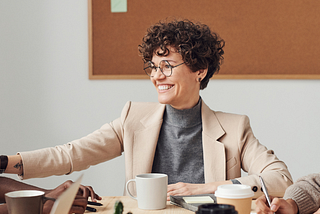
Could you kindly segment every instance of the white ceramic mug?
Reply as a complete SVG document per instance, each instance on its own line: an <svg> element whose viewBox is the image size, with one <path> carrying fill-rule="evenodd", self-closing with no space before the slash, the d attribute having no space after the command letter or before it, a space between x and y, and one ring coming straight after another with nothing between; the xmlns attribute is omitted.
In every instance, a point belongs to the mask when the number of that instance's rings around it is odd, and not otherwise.
<svg viewBox="0 0 320 214"><path fill-rule="evenodd" d="M55 201L55 199L51 198L45 197L45 192L41 191L33 190L23 190L19 191L15 191L11 192L5 194L5 198L8 209L8 213L11 214L42 214L43 209L43 205L47 200L51 200Z"/></svg>
<svg viewBox="0 0 320 214"><path fill-rule="evenodd" d="M133 179L129 180L126 184L126 190L130 197L138 201L138 208L143 209L151 210L158 209L162 209L166 208L167 200L167 193L168 177L166 174L154 173L149 173L143 174L138 175ZM134 196L130 191L128 186L130 182L135 182L136 188L137 196Z"/></svg>

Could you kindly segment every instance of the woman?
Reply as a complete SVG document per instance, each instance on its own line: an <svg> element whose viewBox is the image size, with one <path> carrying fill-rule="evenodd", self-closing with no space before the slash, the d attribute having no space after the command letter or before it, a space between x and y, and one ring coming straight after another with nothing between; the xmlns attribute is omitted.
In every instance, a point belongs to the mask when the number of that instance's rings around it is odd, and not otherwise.
<svg viewBox="0 0 320 214"><path fill-rule="evenodd" d="M292 182L291 176L285 164L276 157L273 152L260 144L253 134L247 116L216 112L210 109L200 97L199 90L205 88L213 74L219 71L223 58L224 41L214 33L205 25L193 23L187 20L181 21L175 20L171 22L161 22L149 28L139 48L145 64L144 70L148 74L158 93L158 103L142 103L128 102L123 109L121 117L108 124L103 125L100 129L85 137L61 146L29 152L22 152L15 156L9 156L9 164L6 172L21 174L22 178L40 177L66 174L85 169L93 165L109 160L120 155L125 152L126 181L133 178L138 174L152 172L160 172L168 174L169 180L168 195L182 195L214 193L218 186L222 184L240 183L250 185L257 195L261 194L258 173L263 176L271 193L282 196L285 190ZM247 177L241 177L241 169L249 173Z"/></svg>
<svg viewBox="0 0 320 214"><path fill-rule="evenodd" d="M263 196L259 197L256 202L256 210L258 214L267 213L273 214L274 212L282 214L295 214L320 213L320 173L315 173L303 177L297 180L298 181L286 189L285 193L284 198L272 198L271 207L267 206L265 197Z"/></svg>

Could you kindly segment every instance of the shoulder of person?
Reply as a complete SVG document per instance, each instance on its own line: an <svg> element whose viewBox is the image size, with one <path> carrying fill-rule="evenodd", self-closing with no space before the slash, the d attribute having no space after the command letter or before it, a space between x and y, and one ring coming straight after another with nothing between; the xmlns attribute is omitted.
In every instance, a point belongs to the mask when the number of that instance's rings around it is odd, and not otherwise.
<svg viewBox="0 0 320 214"><path fill-rule="evenodd" d="M211 111L216 116L218 120L227 120L229 121L231 119L235 120L243 118L248 119L248 116L246 115L241 114L231 113L220 111L216 111L212 109L203 102L203 109L206 115L207 114Z"/></svg>
<svg viewBox="0 0 320 214"><path fill-rule="evenodd" d="M314 183L320 183L320 173L314 173L307 175L299 178L297 181L298 182L302 182L306 181ZM320 187L320 184L319 185Z"/></svg>
<svg viewBox="0 0 320 214"><path fill-rule="evenodd" d="M229 120L227 121L232 120L249 120L248 116L247 115L231 113L219 111L213 111L216 116L219 120Z"/></svg>
<svg viewBox="0 0 320 214"><path fill-rule="evenodd" d="M164 111L166 105L154 102L134 102L128 101L124 107L122 111L121 118L126 118L130 117L130 118L135 120L135 119L147 117L152 115L155 113L157 113L157 115L162 115Z"/></svg>
<svg viewBox="0 0 320 214"><path fill-rule="evenodd" d="M135 110L150 109L150 110L160 108L164 106L164 104L162 104L155 102L136 102L128 101L125 105L125 109Z"/></svg>

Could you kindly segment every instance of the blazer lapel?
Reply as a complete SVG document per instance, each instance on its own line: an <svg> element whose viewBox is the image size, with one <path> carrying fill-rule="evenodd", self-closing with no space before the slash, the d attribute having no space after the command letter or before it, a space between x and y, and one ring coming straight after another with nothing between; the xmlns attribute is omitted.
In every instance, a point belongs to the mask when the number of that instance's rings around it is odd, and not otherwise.
<svg viewBox="0 0 320 214"><path fill-rule="evenodd" d="M133 176L138 174L147 173L151 172L155 152L160 131L163 120L163 116L165 108L165 105L160 104L156 106L155 111L152 111L139 121L144 127L144 129L136 131L134 134L133 153Z"/></svg>
<svg viewBox="0 0 320 214"><path fill-rule="evenodd" d="M219 123L217 118L214 112L202 101L202 116L203 130L202 134L204 163L205 178L205 182L222 181L226 179L226 173L225 146L217 140L225 134L225 132ZM155 111L151 112L141 119L141 123L145 128L134 133L134 140L132 152L133 158L133 177L138 174L147 173L151 172L155 152L160 131L163 120L163 114L166 106L161 104L156 107Z"/></svg>
<svg viewBox="0 0 320 214"><path fill-rule="evenodd" d="M206 183L210 182L219 181L224 181L226 178L226 164L225 149L224 145L217 140L225 134L225 132L221 126L214 112L202 101L202 120L203 130L202 134L203 146L204 163L205 181Z"/></svg>

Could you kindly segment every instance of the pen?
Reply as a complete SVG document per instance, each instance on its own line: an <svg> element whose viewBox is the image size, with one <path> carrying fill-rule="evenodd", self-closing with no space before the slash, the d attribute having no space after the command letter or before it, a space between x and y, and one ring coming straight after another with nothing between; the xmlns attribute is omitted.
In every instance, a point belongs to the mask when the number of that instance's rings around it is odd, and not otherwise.
<svg viewBox="0 0 320 214"><path fill-rule="evenodd" d="M86 204L97 206L102 206L103 204L96 202L88 201L88 203Z"/></svg>
<svg viewBox="0 0 320 214"><path fill-rule="evenodd" d="M87 205L86 210L87 210L91 212L96 212L96 209L91 207L88 207Z"/></svg>
<svg viewBox="0 0 320 214"><path fill-rule="evenodd" d="M269 205L269 207L271 207L271 203L268 193L267 189L262 177L260 175L259 177L262 187L263 193L264 193L266 198Z"/></svg>

